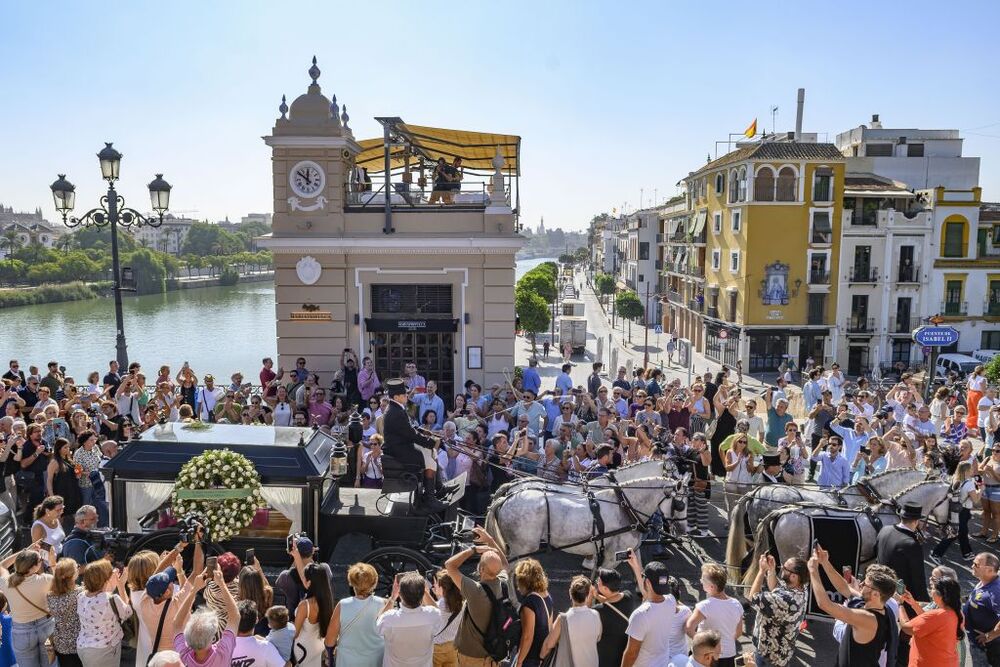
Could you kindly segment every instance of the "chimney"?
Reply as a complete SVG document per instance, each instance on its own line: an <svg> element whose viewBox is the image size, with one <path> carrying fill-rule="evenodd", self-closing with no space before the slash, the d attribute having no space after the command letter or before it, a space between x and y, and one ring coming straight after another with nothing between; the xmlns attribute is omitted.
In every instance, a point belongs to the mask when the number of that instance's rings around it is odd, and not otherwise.
<svg viewBox="0 0 1000 667"><path fill-rule="evenodd" d="M795 140L800 140L802 132L803 109L804 105L805 92L805 88L799 88L797 95L797 106L795 132Z"/></svg>
<svg viewBox="0 0 1000 667"><path fill-rule="evenodd" d="M879 114L872 114L871 124L870 125L871 129L881 129L882 125L879 119Z"/></svg>

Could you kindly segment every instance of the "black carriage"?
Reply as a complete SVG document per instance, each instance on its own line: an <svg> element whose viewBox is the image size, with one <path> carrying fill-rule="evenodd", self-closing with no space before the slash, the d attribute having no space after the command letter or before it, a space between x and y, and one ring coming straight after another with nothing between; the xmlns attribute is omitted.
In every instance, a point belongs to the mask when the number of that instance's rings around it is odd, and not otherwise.
<svg viewBox="0 0 1000 667"><path fill-rule="evenodd" d="M303 531L315 541L319 560L337 568L363 559L377 568L384 588L389 586L395 573L414 570L425 572L453 553L462 518L454 508L447 512L448 517L420 515L410 503L419 473L387 461L385 469L386 480L383 489L341 487L339 478L347 472L330 459L336 455L354 459L343 436L316 429L213 424L194 427L175 422L157 425L126 445L104 468L108 480L112 524L125 556L145 548L157 550L169 548L177 542L179 528L165 525L175 520L167 512L174 483L183 464L210 449L228 449L249 459L258 471L266 504L252 523L229 540L208 546L213 552L230 551L241 556L250 547L267 571L288 567L287 535ZM460 482L448 502L451 508L458 502L463 486Z"/></svg>

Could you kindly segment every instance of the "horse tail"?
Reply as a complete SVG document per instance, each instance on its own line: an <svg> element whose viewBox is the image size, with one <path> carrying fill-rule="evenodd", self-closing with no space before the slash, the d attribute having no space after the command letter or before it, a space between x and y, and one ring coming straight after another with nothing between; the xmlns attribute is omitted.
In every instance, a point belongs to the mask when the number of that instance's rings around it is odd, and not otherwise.
<svg viewBox="0 0 1000 667"><path fill-rule="evenodd" d="M772 541L774 528L779 520L791 510L787 506L773 511L762 519L756 530L753 547L753 556L750 560L749 567L743 578L743 583L748 586L752 583L758 572L758 560L760 556L771 552L774 545Z"/></svg>
<svg viewBox="0 0 1000 667"><path fill-rule="evenodd" d="M506 555L507 549L498 521L497 515L506 497L501 495L498 499L491 503L487 510L485 521L485 529L490 536L493 537L502 552Z"/></svg>
<svg viewBox="0 0 1000 667"><path fill-rule="evenodd" d="M741 572L742 563L747 553L747 541L745 535L744 523L746 514L746 508L751 499L751 494L744 494L738 501L731 511L726 552L726 562L732 578L737 579Z"/></svg>

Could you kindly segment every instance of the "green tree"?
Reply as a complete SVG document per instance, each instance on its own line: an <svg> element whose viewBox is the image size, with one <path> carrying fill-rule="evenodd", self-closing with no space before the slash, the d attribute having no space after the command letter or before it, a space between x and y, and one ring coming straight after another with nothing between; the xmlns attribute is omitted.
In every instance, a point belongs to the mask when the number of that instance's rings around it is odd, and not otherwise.
<svg viewBox="0 0 1000 667"><path fill-rule="evenodd" d="M532 346L532 354L536 355L536 339L537 333L546 331L550 323L550 315L549 306L541 296L527 289L516 289L515 294L515 309L519 319L520 328L529 333Z"/></svg>
<svg viewBox="0 0 1000 667"><path fill-rule="evenodd" d="M555 279L546 271L540 271L533 269L523 275L516 285L516 289L520 290L529 291L541 297L545 303L551 304L555 302L558 294Z"/></svg>
<svg viewBox="0 0 1000 667"><path fill-rule="evenodd" d="M222 269L220 273L220 285L235 285L239 280L240 274L237 268L231 265L227 264Z"/></svg>
<svg viewBox="0 0 1000 667"><path fill-rule="evenodd" d="M581 247L574 250L573 254L577 263L584 263L588 261L590 257L590 249L587 247Z"/></svg>
<svg viewBox="0 0 1000 667"><path fill-rule="evenodd" d="M71 235L77 247L85 249L98 249L109 252L111 248L111 238L110 227L106 226L101 228L93 227L80 228ZM140 246L132 234L119 226L118 235L119 251L123 253L132 252Z"/></svg>
<svg viewBox="0 0 1000 667"><path fill-rule="evenodd" d="M613 276L605 273L599 273L594 277L594 282L598 292L602 296L607 296L613 294L616 290L616 282Z"/></svg>
<svg viewBox="0 0 1000 667"><path fill-rule="evenodd" d="M6 252L7 258L12 260L16 252L22 247L23 243L20 238L17 230L13 229L9 229L4 231L0 237L0 245Z"/></svg>
<svg viewBox="0 0 1000 667"><path fill-rule="evenodd" d="M631 321L642 316L644 312L643 304L634 291L627 291L618 295L615 306L617 314L629 322L628 331L628 342L631 343Z"/></svg>
<svg viewBox="0 0 1000 667"><path fill-rule="evenodd" d="M568 265L572 265L576 263L576 258L574 254L567 253L559 254L558 261L561 264Z"/></svg>
<svg viewBox="0 0 1000 667"><path fill-rule="evenodd" d="M1000 380L1000 354L992 358L985 366L985 375L991 384L996 385Z"/></svg>
<svg viewBox="0 0 1000 667"><path fill-rule="evenodd" d="M89 281L99 279L101 272L101 266L84 252L79 250L75 250L60 257L57 263L60 267L59 275L59 279L66 282L77 280L84 281Z"/></svg>
<svg viewBox="0 0 1000 667"><path fill-rule="evenodd" d="M15 259L10 259L0 263L0 282L6 282L12 286L24 280L27 270L27 265L22 261Z"/></svg>
<svg viewBox="0 0 1000 667"><path fill-rule="evenodd" d="M136 280L137 294L152 294L163 293L165 289L166 270L159 254L147 249L139 249L129 255L127 261L122 263L131 267Z"/></svg>
<svg viewBox="0 0 1000 667"><path fill-rule="evenodd" d="M216 225L207 223L194 223L190 226L183 248L183 252L203 256L214 255L223 255L235 253L244 249L244 243L234 235L220 228Z"/></svg>

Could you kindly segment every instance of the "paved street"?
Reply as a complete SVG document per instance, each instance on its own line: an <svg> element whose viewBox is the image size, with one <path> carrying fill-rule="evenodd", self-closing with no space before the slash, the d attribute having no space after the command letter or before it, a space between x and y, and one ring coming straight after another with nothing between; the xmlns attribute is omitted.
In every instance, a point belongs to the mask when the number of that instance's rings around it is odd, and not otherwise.
<svg viewBox="0 0 1000 667"><path fill-rule="evenodd" d="M701 563L723 561L728 524L721 484L715 482L710 507L709 526L716 537L694 540L687 539L668 548L670 572L681 580L683 587L682 602L691 606L704 596L699 585ZM591 372L591 363L596 359L598 338L603 338L603 359L607 368L612 358L617 358L618 364L633 368L643 362L642 328L633 324L632 339L635 346L627 344L628 330L617 326L613 329L605 317L592 290L584 284L580 297L585 302L588 321L588 337L586 358L575 354L571 374L576 384L585 386L587 377ZM837 646L832 637L832 623L812 620L798 638L795 665L830 665ZM549 575L552 593L560 604L568 604L567 589L570 578L582 571L579 558L553 553L539 557ZM543 389L551 387L560 371L561 359L554 345L547 360L541 358L541 344L545 337L538 336L539 371ZM654 334L650 332L650 363L659 367L662 358L664 371L670 379L677 377L687 384L687 370L667 364L665 351L661 356ZM968 591L975 583L965 562L948 560L947 564L959 571L963 590ZM530 339L517 338L515 355L518 365L526 365L531 354ZM694 366L697 372L718 371L719 365L695 353ZM744 375L744 391L760 392L765 386L758 380ZM973 547L978 551L990 549L983 541L973 539ZM927 552L938 541L935 537L928 540ZM609 354L608 335L611 335L613 353ZM928 575L934 565L929 561L925 561ZM951 549L948 555L957 557L957 549ZM747 640L744 651L752 648ZM644 549L644 556L649 557L648 549Z"/></svg>

